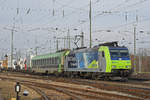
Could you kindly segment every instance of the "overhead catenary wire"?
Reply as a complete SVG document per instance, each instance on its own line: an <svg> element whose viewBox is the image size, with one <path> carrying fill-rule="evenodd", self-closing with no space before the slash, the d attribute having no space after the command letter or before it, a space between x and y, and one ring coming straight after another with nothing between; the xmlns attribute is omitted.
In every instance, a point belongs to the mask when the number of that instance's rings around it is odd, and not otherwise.
<svg viewBox="0 0 150 100"><path fill-rule="evenodd" d="M62 20L62 17L60 18L58 15L54 17L57 17L57 18L53 18L49 20L46 19L51 18L51 16L48 15L47 13L46 16L48 16L49 17L44 19L44 17L43 18L41 17L41 20L44 20L47 21L48 23L51 23L46 25L45 23L43 24L45 28L47 26L48 27L49 25L52 25L57 22L56 21L58 22L58 21L61 21ZM66 19L64 19L64 22L67 21L67 19L69 16L74 16L72 14L68 15L68 17L66 16L69 13L65 11L65 17L64 18L66 17ZM78 13L79 12L79 9L76 9L76 8L74 9ZM33 13L31 12L30 11L32 11L32 7L31 10L29 11L31 13L28 13L29 15ZM102 15L108 16L109 14L102 14ZM35 20L39 20L39 19L35 18ZM30 26L30 24L27 24L27 26ZM41 29L43 26L39 26ZM53 19L57 19L53 21ZM122 4L123 5L126 6L126 5ZM118 7L118 10L120 7ZM88 20L88 19L85 19L85 20ZM74 24L74 23L71 23L71 24ZM117 25L116 27L120 25ZM120 27L123 27L123 26L120 26ZM15 11L17 10L15 9ZM27 10L25 10L27 12ZM32 26L34 28L34 26ZM25 29L25 27L23 27ZM115 26L112 26L115 27ZM40 10L39 11L40 12ZM19 11L19 12L21 12ZM66 24L64 23L64 24ZM24 24L24 25L26 25ZM75 26L73 25L73 26ZM36 26L35 27L36 28ZM129 4L130 5L130 4ZM20 7L19 8L20 8ZM68 8L68 7L67 7ZM41 10L42 11L42 10ZM44 11L44 10L43 10ZM121 10L122 11L122 10ZM38 12L38 11L37 12ZM70 13L70 12L69 12ZM112 12L113 13L113 12ZM114 12L115 13L115 12ZM62 16L62 15L61 15ZM97 18L97 17L96 17ZM95 20L95 19L94 19ZM45 24L45 25L44 25ZM113 24L112 24L113 25ZM77 25L76 25L77 26ZM54 26L55 27L55 26Z"/></svg>
<svg viewBox="0 0 150 100"><path fill-rule="evenodd" d="M29 11L33 10L29 8L27 11L27 15L29 12ZM40 18L40 19L36 19L38 20L42 19L43 17ZM94 2L97 3L97 2L98 1ZM40 11L42 11L41 8ZM79 9L81 9L80 7ZM35 10L37 10L36 8ZM74 13L73 11L72 13ZM71 15L70 13L69 15ZM66 18L66 15L65 16ZM53 19L53 21L54 21L54 20Z"/></svg>
<svg viewBox="0 0 150 100"><path fill-rule="evenodd" d="M144 1L146 0L142 0ZM129 1L128 0L128 2L129 2ZM39 19L38 18L38 20L39 20Z"/></svg>
<svg viewBox="0 0 150 100"><path fill-rule="evenodd" d="M36 21L43 19L45 19L45 17L51 17L49 12L52 11L50 12L53 13L53 9L48 8L50 9L42 9L28 8L20 8L20 10L24 10L28 13L25 14L29 14L29 12L34 12L32 11L40 12L44 12L42 11L48 12L46 15L44 15L41 17L35 20ZM62 8L62 6L60 7L56 10L55 11L55 12ZM16 10L16 8L9 8L12 10ZM70 2L66 4L67 6ZM31 23L30 25L32 25ZM28 24L27 26L29 26ZM7 7L7 9L8 9L8 8ZM52 15L53 14L51 14L51 15Z"/></svg>
<svg viewBox="0 0 150 100"><path fill-rule="evenodd" d="M73 9L75 10L68 14L65 14L64 18L65 16L65 18L76 12L77 12L78 9L83 8L89 5L90 4L86 5L85 5L79 8L75 9ZM52 17L52 20L48 20L50 21L47 23L51 22L51 24L57 20L59 19L55 18ZM39 20L47 16L50 17L52 16L48 16L47 14L35 20ZM30 9L29 7L30 11L32 10ZM31 23L30 26L32 25ZM96 3L95 1L94 3ZM44 25L46 25L45 23ZM61 7L60 8L61 10ZM27 10L27 9L26 8L26 10ZM29 26L29 25L28 24L28 26Z"/></svg>
<svg viewBox="0 0 150 100"><path fill-rule="evenodd" d="M74 9L72 12L65 14L65 18L66 18L77 12L79 9L89 6L89 4L85 5L79 8ZM61 16L60 19L56 18L53 19L53 18L50 20L48 20L52 23L51 24L55 22L56 21L61 21L59 20L63 18ZM50 23L46 23L44 25L48 24ZM95 1L94 3L96 3Z"/></svg>
<svg viewBox="0 0 150 100"><path fill-rule="evenodd" d="M115 26L110 27L106 27L106 28L110 29L114 29L112 30L117 29L123 27L127 25L133 25L133 24L137 22L135 21L131 21L133 22L128 22L128 23ZM139 24L140 23L147 21L150 21L150 18L146 18L142 20L139 20ZM92 32L98 32L102 30L96 30Z"/></svg>
<svg viewBox="0 0 150 100"><path fill-rule="evenodd" d="M104 12L103 11L96 15L94 15L94 17L92 17L92 19L98 18L96 18L105 14L108 14L109 15L109 14L113 14L113 13L121 13L122 11L121 10L114 10L116 8L119 6L119 7L122 6L125 3L129 2L130 0L127 0L127 1L126 0L123 2L112 8L111 8L105 12ZM124 7L124 10L125 8L132 7L150 0L140 0L141 1L135 2L134 4L128 5L128 6ZM83 23L79 23L73 27L76 27L86 23L88 22L88 18L87 19L85 19L86 21L84 21ZM136 10L128 10L128 11L124 11L125 14L126 12L136 11L138 8ZM118 9L119 9L119 8ZM114 11L113 11L114 10Z"/></svg>

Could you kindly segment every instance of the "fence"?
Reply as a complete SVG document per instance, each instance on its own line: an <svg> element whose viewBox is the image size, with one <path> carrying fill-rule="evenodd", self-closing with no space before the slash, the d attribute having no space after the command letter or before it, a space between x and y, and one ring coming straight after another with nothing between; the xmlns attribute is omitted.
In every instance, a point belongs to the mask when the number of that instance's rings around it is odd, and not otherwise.
<svg viewBox="0 0 150 100"><path fill-rule="evenodd" d="M136 71L136 73L150 73L150 49L146 49L140 48L136 56L135 57L135 67L136 67L134 71ZM131 55L132 68L133 66L134 68L134 55Z"/></svg>

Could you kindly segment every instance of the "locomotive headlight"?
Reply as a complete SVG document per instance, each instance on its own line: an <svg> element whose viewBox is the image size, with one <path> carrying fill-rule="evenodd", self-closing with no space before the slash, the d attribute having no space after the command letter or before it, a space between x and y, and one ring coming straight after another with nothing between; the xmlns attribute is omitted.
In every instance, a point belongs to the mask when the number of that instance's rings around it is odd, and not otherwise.
<svg viewBox="0 0 150 100"><path fill-rule="evenodd" d="M126 66L126 68L129 68L131 66Z"/></svg>
<svg viewBox="0 0 150 100"><path fill-rule="evenodd" d="M112 66L112 68L116 68L116 66Z"/></svg>

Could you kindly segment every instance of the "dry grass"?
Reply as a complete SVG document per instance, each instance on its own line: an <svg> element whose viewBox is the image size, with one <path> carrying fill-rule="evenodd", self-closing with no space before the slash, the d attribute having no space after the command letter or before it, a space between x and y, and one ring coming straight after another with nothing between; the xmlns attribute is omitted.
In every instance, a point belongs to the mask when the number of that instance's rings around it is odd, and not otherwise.
<svg viewBox="0 0 150 100"><path fill-rule="evenodd" d="M0 80L0 91L1 95L4 99L5 100L11 100L11 98L16 98L15 85L16 83L13 82ZM36 92L31 89L28 88L24 86L21 87L21 92L18 94L21 96L21 100L40 100L40 95L36 93ZM23 96L23 94L24 90L25 90L29 91L29 95L27 96Z"/></svg>

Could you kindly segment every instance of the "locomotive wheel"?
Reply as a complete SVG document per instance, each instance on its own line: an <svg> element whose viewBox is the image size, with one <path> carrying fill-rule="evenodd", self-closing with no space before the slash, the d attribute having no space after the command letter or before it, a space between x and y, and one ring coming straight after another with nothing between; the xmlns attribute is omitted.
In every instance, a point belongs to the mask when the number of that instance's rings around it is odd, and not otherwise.
<svg viewBox="0 0 150 100"><path fill-rule="evenodd" d="M92 75L92 79L96 80L100 79L98 77L98 74L97 76L94 72Z"/></svg>
<svg viewBox="0 0 150 100"><path fill-rule="evenodd" d="M128 78L126 77L121 77L121 80L119 81L123 82L127 82L128 80Z"/></svg>

